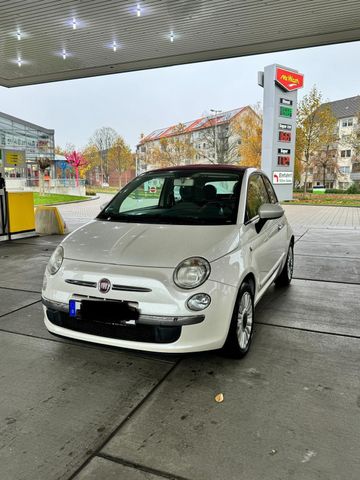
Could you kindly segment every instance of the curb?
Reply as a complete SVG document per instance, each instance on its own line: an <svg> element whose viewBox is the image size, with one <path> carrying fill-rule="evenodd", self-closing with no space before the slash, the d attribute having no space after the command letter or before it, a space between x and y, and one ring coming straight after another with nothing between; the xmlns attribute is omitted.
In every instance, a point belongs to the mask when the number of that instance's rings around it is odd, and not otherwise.
<svg viewBox="0 0 360 480"><path fill-rule="evenodd" d="M360 205L349 205L329 204L321 204L301 203L289 203L283 202L285 203L281 203L281 205L296 206L308 206L327 207L334 207L353 208L360 208Z"/></svg>

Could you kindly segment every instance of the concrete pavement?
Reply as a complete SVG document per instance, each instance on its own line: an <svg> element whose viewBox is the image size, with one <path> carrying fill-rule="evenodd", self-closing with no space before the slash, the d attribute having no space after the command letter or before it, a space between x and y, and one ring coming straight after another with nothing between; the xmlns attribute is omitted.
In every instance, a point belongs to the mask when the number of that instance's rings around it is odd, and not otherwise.
<svg viewBox="0 0 360 480"><path fill-rule="evenodd" d="M295 279L289 288L271 288L256 308L257 326L251 353L242 361L227 360L215 353L170 357L96 346L51 336L43 326L40 298L41 278L47 259L60 239L56 236L32 238L0 244L0 360L2 367L0 378L0 478L7 480L116 480L171 479L203 480L264 480L330 480L337 479L358 480L360 467L360 376L359 372L360 322L360 249L359 210L331 207L285 206L296 234ZM89 203L61 207L65 219L73 225L80 224L95 216L103 199ZM224 403L215 403L214 396L223 392Z"/></svg>

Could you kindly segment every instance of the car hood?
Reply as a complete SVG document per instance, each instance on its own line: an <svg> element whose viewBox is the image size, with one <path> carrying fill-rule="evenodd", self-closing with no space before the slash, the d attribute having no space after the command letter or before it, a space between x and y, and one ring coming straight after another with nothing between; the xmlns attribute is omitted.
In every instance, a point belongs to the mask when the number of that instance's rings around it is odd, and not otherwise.
<svg viewBox="0 0 360 480"><path fill-rule="evenodd" d="M123 265L166 267L176 267L182 260L194 256L201 256L211 262L237 248L239 241L239 227L235 225L198 226L194 225L156 225L112 222L95 220L80 228L71 234L63 241L64 253L65 258L82 261Z"/></svg>

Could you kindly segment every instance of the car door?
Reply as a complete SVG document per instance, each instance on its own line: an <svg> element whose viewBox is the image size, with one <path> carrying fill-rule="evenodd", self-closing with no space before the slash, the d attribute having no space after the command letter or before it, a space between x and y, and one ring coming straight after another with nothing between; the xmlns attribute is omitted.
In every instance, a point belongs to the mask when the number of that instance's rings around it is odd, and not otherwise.
<svg viewBox="0 0 360 480"><path fill-rule="evenodd" d="M257 283L260 288L264 285L269 277L269 274L273 269L276 262L276 255L269 245L270 234L272 227L268 221L259 230L259 209L261 205L270 202L269 197L260 173L252 173L248 182L246 204L246 210L244 222L244 233L243 240L245 248L249 248L251 258L251 262L256 273L257 279Z"/></svg>
<svg viewBox="0 0 360 480"><path fill-rule="evenodd" d="M284 257L287 253L288 245L286 222L285 215L277 219L268 220L269 225L268 232L268 246L274 256L274 269L282 261ZM275 192L273 188L269 179L265 175L261 175L263 181L269 197L269 203L275 204L279 203Z"/></svg>

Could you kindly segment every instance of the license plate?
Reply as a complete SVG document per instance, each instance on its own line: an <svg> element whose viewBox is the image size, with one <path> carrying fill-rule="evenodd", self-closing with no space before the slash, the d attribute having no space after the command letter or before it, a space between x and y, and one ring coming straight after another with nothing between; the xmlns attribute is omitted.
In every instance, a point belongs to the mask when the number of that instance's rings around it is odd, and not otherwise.
<svg viewBox="0 0 360 480"><path fill-rule="evenodd" d="M79 313L81 305L81 302L71 299L69 302L69 316L72 317L77 317Z"/></svg>
<svg viewBox="0 0 360 480"><path fill-rule="evenodd" d="M82 300L81 304L80 313L81 319L103 323L115 323L122 324L125 322L136 320L139 318L139 313L138 309L130 305L127 302L113 301Z"/></svg>

